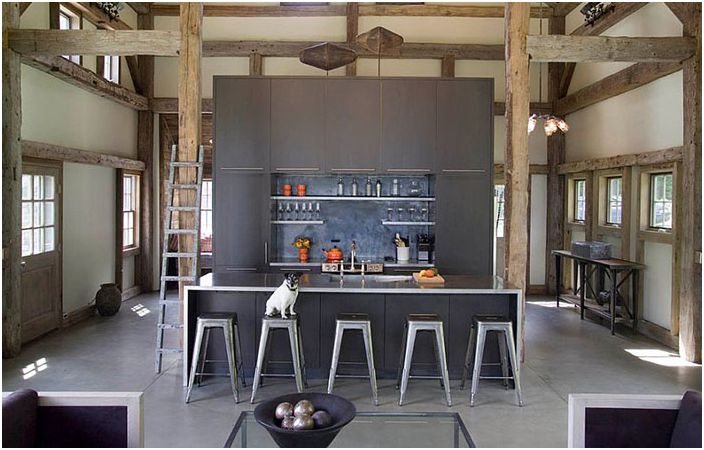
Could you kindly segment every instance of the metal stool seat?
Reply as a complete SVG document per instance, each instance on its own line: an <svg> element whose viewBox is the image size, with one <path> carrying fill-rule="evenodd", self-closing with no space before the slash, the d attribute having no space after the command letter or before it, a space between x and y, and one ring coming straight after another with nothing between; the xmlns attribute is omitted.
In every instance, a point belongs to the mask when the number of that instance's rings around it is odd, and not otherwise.
<svg viewBox="0 0 704 450"><path fill-rule="evenodd" d="M254 403L255 395L263 377L294 377L296 382L297 392L302 392L307 385L305 370L305 360L303 354L300 333L300 322L299 315L290 316L285 319L278 316L264 316L262 320L262 327L252 390L251 403ZM264 368L268 351L268 340L270 331L277 329L285 329L288 333L292 358L293 370L293 374L273 374L264 372Z"/></svg>
<svg viewBox="0 0 704 450"><path fill-rule="evenodd" d="M327 390L328 394L332 393L335 377L356 378L369 378L372 392L372 399L374 404L378 406L378 398L376 377L371 332L371 323L368 314L360 313L339 313L336 317L336 328L333 352ZM368 376L349 375L337 375L337 369L339 364L350 364L349 362L341 361L339 359L342 340L345 330L358 330L362 332L365 346L367 363L369 374Z"/></svg>
<svg viewBox="0 0 704 450"><path fill-rule="evenodd" d="M513 323L504 316L498 315L473 315L466 353L460 389L464 389L467 377L471 366L472 370L472 381L470 397L470 406L474 406L478 385L480 379L501 379L504 385L508 389L508 380L514 380L518 406L523 406L522 394L520 382L520 367L517 360L513 332ZM498 340L501 363L483 363L483 354L486 341L486 337L489 332L499 332ZM502 376L498 377L492 376L481 376L481 368L485 365L501 365ZM509 376L509 358L513 375Z"/></svg>
<svg viewBox="0 0 704 450"><path fill-rule="evenodd" d="M444 389L446 398L447 405L452 407L448 369L446 357L443 323L441 317L435 314L409 314L406 319L396 387L400 389L399 406L403 406L405 399L409 378L439 379L441 385ZM412 359L417 332L433 332L435 336L436 340L434 347L436 358L439 368L439 376L414 376L410 375L412 363Z"/></svg>
<svg viewBox="0 0 704 450"><path fill-rule="evenodd" d="M238 373L240 374L242 385L246 386L242 366L243 362L240 341L237 313L205 313L198 316L191 368L185 401L189 403L195 377L198 376L198 386L202 385L202 375L223 376L229 376L236 402L239 402L239 386ZM207 354L211 328L219 328L223 330L227 360L207 360ZM228 362L228 374L212 373L204 372L206 363L223 363Z"/></svg>

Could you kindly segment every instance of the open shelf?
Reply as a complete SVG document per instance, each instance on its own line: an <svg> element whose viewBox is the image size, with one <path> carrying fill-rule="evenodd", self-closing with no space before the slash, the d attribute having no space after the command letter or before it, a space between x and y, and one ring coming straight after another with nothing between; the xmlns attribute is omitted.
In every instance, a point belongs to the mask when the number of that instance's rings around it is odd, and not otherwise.
<svg viewBox="0 0 704 450"><path fill-rule="evenodd" d="M404 197L396 196L392 197L388 196L380 197L352 196L305 196L301 197L297 196L287 196L275 195L270 197L273 200L281 200L294 202L295 201L329 201L381 201L388 202L386 201L423 202L435 202L435 197L410 197L406 196Z"/></svg>
<svg viewBox="0 0 704 450"><path fill-rule="evenodd" d="M415 226L413 225L422 226L434 226L436 222L432 221L392 221L382 220L382 225L395 226Z"/></svg>
<svg viewBox="0 0 704 450"><path fill-rule="evenodd" d="M320 225L324 224L324 220L272 220L270 224L283 225Z"/></svg>

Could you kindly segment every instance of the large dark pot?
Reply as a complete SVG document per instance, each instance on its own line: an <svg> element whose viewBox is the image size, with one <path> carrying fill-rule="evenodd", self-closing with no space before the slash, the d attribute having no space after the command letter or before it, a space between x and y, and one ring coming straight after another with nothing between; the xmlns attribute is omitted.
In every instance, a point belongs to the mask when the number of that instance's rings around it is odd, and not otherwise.
<svg viewBox="0 0 704 450"><path fill-rule="evenodd" d="M100 290L96 293L95 302L97 311L102 316L114 316L119 310L121 305L122 299L121 291L117 287L115 283L106 283L101 285Z"/></svg>
<svg viewBox="0 0 704 450"><path fill-rule="evenodd" d="M324 448L329 446L342 428L350 422L356 415L356 407L349 401L336 395L321 393L299 393L285 395L265 401L256 407L254 414L256 421L266 429L279 447L288 448L301 448L305 447ZM332 425L325 428L306 430L290 430L281 428L278 421L275 417L275 410L277 405L283 402L288 402L294 405L299 401L305 399L312 402L316 410L326 410L332 418Z"/></svg>

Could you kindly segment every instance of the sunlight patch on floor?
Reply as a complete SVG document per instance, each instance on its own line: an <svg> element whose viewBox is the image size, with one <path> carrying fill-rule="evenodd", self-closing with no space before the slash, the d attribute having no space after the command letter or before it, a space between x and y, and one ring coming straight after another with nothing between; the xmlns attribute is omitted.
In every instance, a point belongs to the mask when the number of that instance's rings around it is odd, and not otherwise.
<svg viewBox="0 0 704 450"><path fill-rule="evenodd" d="M27 365L21 370L22 374L24 380L27 380L35 376L36 374L45 370L48 369L47 358L41 358L36 361Z"/></svg>
<svg viewBox="0 0 704 450"><path fill-rule="evenodd" d="M625 351L638 358L644 361L663 366L672 367L697 367L699 364L692 363L680 357L678 354L658 349L625 349Z"/></svg>

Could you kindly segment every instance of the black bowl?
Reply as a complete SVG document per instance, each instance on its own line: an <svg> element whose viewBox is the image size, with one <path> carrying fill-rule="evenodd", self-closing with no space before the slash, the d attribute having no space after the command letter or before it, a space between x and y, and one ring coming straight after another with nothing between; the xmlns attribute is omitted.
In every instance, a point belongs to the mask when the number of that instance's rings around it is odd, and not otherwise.
<svg viewBox="0 0 704 450"><path fill-rule="evenodd" d="M356 408L350 401L335 395L323 393L297 393L285 395L265 401L257 406L254 412L255 420L266 429L279 447L288 448L300 448L305 447L322 448L328 447L342 428L350 422L356 415ZM279 422L275 417L275 410L277 405L283 402L288 402L295 406L296 402L306 399L312 402L316 410L326 410L332 418L332 425L324 428L308 430L294 430L284 429L279 426Z"/></svg>

